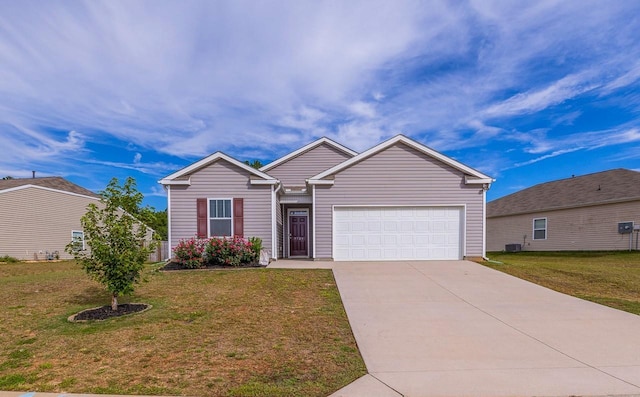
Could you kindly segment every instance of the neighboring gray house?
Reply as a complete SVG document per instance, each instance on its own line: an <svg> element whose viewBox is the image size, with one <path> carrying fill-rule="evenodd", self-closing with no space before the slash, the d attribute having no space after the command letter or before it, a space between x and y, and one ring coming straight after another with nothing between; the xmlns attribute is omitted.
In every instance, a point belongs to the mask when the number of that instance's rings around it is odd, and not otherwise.
<svg viewBox="0 0 640 397"><path fill-rule="evenodd" d="M636 248L635 239L637 232L633 233L633 225L640 225L640 172L623 169L607 171L540 184L487 203L487 250L492 251L503 251L507 244L520 244L521 250L542 251L583 250L627 250L631 247ZM623 233L619 233L619 224L623 224Z"/></svg>
<svg viewBox="0 0 640 397"><path fill-rule="evenodd" d="M87 205L91 203L98 203L100 199L98 195L60 177L44 177L20 179L0 180L0 256L8 255L23 260L44 260L53 258L56 252L61 259L72 258L63 249L74 238L80 245L84 245L84 235L80 222L81 216L85 214Z"/></svg>
<svg viewBox="0 0 640 397"><path fill-rule="evenodd" d="M257 170L221 152L217 152L160 180L168 191L169 238L172 249L180 240L193 237L226 236L259 237L272 258L306 258L354 261L363 260L460 259L466 257L483 257L485 252L485 194L493 179L400 134L359 154L327 138L321 138Z"/></svg>

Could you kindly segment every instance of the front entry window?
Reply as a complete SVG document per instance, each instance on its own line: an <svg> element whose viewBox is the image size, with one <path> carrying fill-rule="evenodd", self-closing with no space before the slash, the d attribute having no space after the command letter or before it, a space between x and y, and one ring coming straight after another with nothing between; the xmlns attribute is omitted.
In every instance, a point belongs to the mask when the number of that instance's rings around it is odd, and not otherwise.
<svg viewBox="0 0 640 397"><path fill-rule="evenodd" d="M209 199L209 235L217 237L228 237L232 236L232 199Z"/></svg>

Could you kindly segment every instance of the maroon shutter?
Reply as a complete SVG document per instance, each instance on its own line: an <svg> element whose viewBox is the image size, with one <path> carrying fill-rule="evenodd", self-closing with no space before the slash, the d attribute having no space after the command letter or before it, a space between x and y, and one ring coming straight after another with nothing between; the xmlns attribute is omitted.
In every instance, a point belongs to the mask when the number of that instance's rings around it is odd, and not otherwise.
<svg viewBox="0 0 640 397"><path fill-rule="evenodd" d="M208 228L207 223L208 219L207 212L207 198L197 198L197 238L208 238Z"/></svg>
<svg viewBox="0 0 640 397"><path fill-rule="evenodd" d="M233 222L234 236L244 237L244 230L243 226L244 226L243 202L243 198L233 198Z"/></svg>

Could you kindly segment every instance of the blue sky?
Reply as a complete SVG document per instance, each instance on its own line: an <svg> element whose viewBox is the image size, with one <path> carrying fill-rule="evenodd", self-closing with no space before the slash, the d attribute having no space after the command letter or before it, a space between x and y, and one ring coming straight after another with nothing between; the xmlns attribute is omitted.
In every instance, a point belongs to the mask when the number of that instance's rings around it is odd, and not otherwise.
<svg viewBox="0 0 640 397"><path fill-rule="evenodd" d="M635 0L599 1L473 1L193 1L21 1L0 1L0 174L21 177L59 175L92 190L101 190L112 177L135 176L146 203L163 210L167 199L157 180L218 149L241 160L272 160L325 135L355 150L362 151L400 132L497 179L487 196L491 200L541 182L616 168L640 169L640 2Z"/></svg>

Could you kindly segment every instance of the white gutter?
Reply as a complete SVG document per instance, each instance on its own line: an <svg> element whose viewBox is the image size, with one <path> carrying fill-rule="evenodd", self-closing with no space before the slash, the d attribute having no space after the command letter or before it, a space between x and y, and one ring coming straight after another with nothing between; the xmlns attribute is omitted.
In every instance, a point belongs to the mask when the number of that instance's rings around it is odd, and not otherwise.
<svg viewBox="0 0 640 397"><path fill-rule="evenodd" d="M160 183L166 186L173 185L191 185L191 178L189 177L188 179L184 180L176 180L166 179L166 178L159 181L159 183Z"/></svg>

